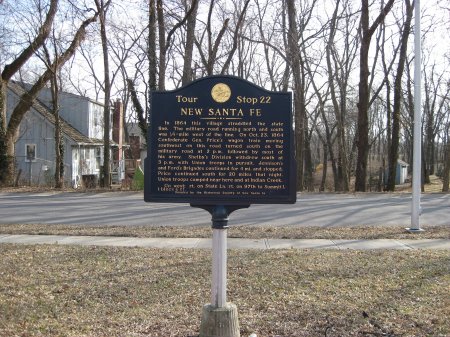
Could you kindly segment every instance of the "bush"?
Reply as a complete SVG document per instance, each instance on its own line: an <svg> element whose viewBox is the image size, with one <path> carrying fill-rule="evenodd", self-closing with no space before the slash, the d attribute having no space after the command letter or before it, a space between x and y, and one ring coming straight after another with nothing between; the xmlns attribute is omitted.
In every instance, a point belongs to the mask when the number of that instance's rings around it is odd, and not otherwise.
<svg viewBox="0 0 450 337"><path fill-rule="evenodd" d="M131 188L135 190L143 190L144 188L144 174L141 168L138 166L135 172L132 183Z"/></svg>

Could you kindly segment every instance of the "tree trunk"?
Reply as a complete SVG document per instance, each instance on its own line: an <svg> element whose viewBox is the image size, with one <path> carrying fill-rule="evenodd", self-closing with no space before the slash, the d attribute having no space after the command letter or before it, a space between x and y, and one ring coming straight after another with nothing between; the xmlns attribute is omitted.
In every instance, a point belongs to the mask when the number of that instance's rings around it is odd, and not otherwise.
<svg viewBox="0 0 450 337"><path fill-rule="evenodd" d="M295 2L287 0L286 3L287 7L288 25L288 47L294 81L294 104L295 126L295 135L297 167L297 191L303 191L304 159L304 118L303 113L304 113L302 101L303 99L301 71L300 52L299 47L298 49L299 35L297 29Z"/></svg>
<svg viewBox="0 0 450 337"><path fill-rule="evenodd" d="M328 72L328 79L334 112L336 116L337 126L338 154L338 162L337 173L334 178L335 180L335 191L349 191L349 171L348 166L345 127L345 112L346 96L344 92L342 92L344 88L340 87L341 104L339 104L337 95L336 94L335 85L338 69L335 70L336 74L333 74L332 59L332 50L334 47L334 39L336 31L336 23L340 0L338 0L335 6L332 18L330 21L330 30L329 39L326 46L326 60Z"/></svg>
<svg viewBox="0 0 450 337"><path fill-rule="evenodd" d="M5 138L6 150L6 159L7 157L6 166L6 170L4 173L5 181L5 185L9 186L13 186L14 182L15 172L15 144L18 132L18 127L15 133L9 131L11 130L8 127Z"/></svg>
<svg viewBox="0 0 450 337"><path fill-rule="evenodd" d="M310 192L314 192L313 171L314 170L313 165L311 151L310 138L306 133L304 136L305 151L304 152L305 165L304 172L304 187Z"/></svg>
<svg viewBox="0 0 450 337"><path fill-rule="evenodd" d="M447 127L445 139L446 140L445 145L444 159L443 180L443 185L442 192L449 192L450 170L450 124L448 124Z"/></svg>
<svg viewBox="0 0 450 337"><path fill-rule="evenodd" d="M64 187L64 146L63 141L61 135L61 130L59 110L59 89L57 72L53 69L50 69L53 71L52 76L50 80L51 85L52 107L52 111L54 115L55 119L55 125L54 136L55 142L54 146L55 152L55 172L54 174L55 188L60 189ZM45 46L44 46L47 63L48 65L51 63L50 54ZM57 55L57 51L55 46L55 66L57 67L58 62Z"/></svg>
<svg viewBox="0 0 450 337"><path fill-rule="evenodd" d="M410 32L413 11L413 7L410 2L410 0L405 0L406 10L406 17L401 37L401 43L398 66L395 79L394 88L394 96L392 128L391 145L389 153L389 161L388 165L389 171L388 175L387 190L390 191L395 191L396 171L398 157L400 137L400 132L401 102L403 97L402 86L402 80L407 54L407 45Z"/></svg>
<svg viewBox="0 0 450 337"><path fill-rule="evenodd" d="M64 147L63 140L61 136L61 129L59 111L59 90L57 78L57 73L55 72L52 77L51 82L52 103L53 107L53 113L55 117L55 131L54 135L55 141L55 172L54 176L55 182L55 188L60 189L64 187Z"/></svg>
<svg viewBox="0 0 450 337"><path fill-rule="evenodd" d="M213 8L215 1L211 0L208 13L206 29L208 42L208 49L207 58L204 54L198 41L196 43L201 56L202 62L205 67L207 75L213 75L214 68L217 58L218 49L227 28L228 28L229 18L225 19L221 29L218 34L213 45L212 38L211 23Z"/></svg>
<svg viewBox="0 0 450 337"><path fill-rule="evenodd" d="M52 109L55 119L55 125L54 136L55 142L54 146L55 152L55 169L54 176L55 188L60 189L64 187L64 145L62 142L59 109L59 90L57 70L52 68L51 67L52 62L49 50L44 43L43 50L44 48L45 61L47 68L52 71L52 75L50 79L50 87L52 102ZM55 58L53 63L55 68L58 68L58 57L57 42L53 33L53 43Z"/></svg>
<svg viewBox="0 0 450 337"><path fill-rule="evenodd" d="M361 33L360 60L360 78L358 91L359 93L358 109L357 140L356 144L358 152L357 157L356 170L355 191L366 192L367 169L369 149L370 148L369 139L369 120L368 115L370 91L368 80L369 76L369 68L368 57L371 39L375 31L392 7L394 0L389 0L373 24L369 28L369 5L368 0L362 0L361 15L360 23Z"/></svg>
<svg viewBox="0 0 450 337"><path fill-rule="evenodd" d="M166 62L166 52L167 54L165 31L165 23L164 18L163 5L162 0L157 0L156 9L157 20L158 24L159 42L159 73L158 88L161 92L165 90L165 84Z"/></svg>
<svg viewBox="0 0 450 337"><path fill-rule="evenodd" d="M157 70L156 47L156 13L155 0L149 0L149 27L148 48L149 70L149 95L153 91L157 89Z"/></svg>
<svg viewBox="0 0 450 337"><path fill-rule="evenodd" d="M185 60L183 70L183 79L184 77L184 70L191 67L193 47L195 34L195 28L196 14L198 6L198 0L191 0L191 8L186 13L182 20L176 23L168 33L166 38L166 32L163 4L163 0L157 0L156 5L156 18L158 26L159 54L159 73L158 88L161 92L165 90L165 80L167 52L169 49L172 37L176 30L185 24L189 19L187 30L187 39L185 51ZM151 16L155 14L150 13L150 24L155 18ZM152 5L150 5L150 9L152 12ZM155 45L156 43L156 35L155 37ZM189 70L188 74L189 76L190 68Z"/></svg>
<svg viewBox="0 0 450 337"><path fill-rule="evenodd" d="M110 134L110 119L111 111L110 104L111 84L109 72L108 42L106 31L106 14L110 1L110 0L105 3L104 0L95 0L100 20L100 33L103 55L104 77L104 109L103 116L104 128L103 141L104 145L103 176L103 187L109 188L111 183L111 157Z"/></svg>
<svg viewBox="0 0 450 337"><path fill-rule="evenodd" d="M366 185L367 165L369 148L368 133L368 118L369 90L368 79L369 75L368 56L370 45L370 35L368 35L369 19L369 11L368 0L362 0L361 18L362 40L360 50L360 80L358 89L359 95L359 100L357 105L358 109L357 138L357 146L358 152L356 166L356 170L355 191L366 191Z"/></svg>
<svg viewBox="0 0 450 337"><path fill-rule="evenodd" d="M321 182L319 190L321 192L325 191L326 181L328 166L328 147L326 141L323 141L323 157L322 164L323 162L322 171L323 169L322 174Z"/></svg>
<svg viewBox="0 0 450 337"><path fill-rule="evenodd" d="M432 170L433 165L434 151L434 143L435 141L433 128L434 124L434 114L429 105L430 104L426 104L428 107L427 111L425 139L426 139L425 154L423 158L425 162L425 168L426 166L425 175L425 183L430 183L430 177L433 173L433 168ZM429 101L429 96L425 99Z"/></svg>
<svg viewBox="0 0 450 337"><path fill-rule="evenodd" d="M129 92L131 97L132 103L136 111L138 119L138 124L141 131L142 136L146 139L147 139L147 123L145 115L145 111L140 102L137 96L133 81L131 79L127 79L127 88Z"/></svg>
<svg viewBox="0 0 450 337"><path fill-rule="evenodd" d="M233 56L237 48L238 44L238 40L240 32L241 27L244 20L245 16L250 0L246 0L244 4L244 6L241 12L237 21L233 38L233 44L231 49L228 54L227 58L222 68L221 74L224 74L228 72L228 69L231 62Z"/></svg>
<svg viewBox="0 0 450 337"><path fill-rule="evenodd" d="M196 15L198 7L198 1L194 0L191 0L191 6L193 6L192 14L188 17L187 21L186 40L185 53L183 69L182 80L182 86L183 86L191 82L193 77L192 66L193 49L195 37L195 26L197 19L197 15Z"/></svg>
<svg viewBox="0 0 450 337"><path fill-rule="evenodd" d="M13 159L8 157L7 151L6 136L6 108L7 86L8 82L0 78L0 107L2 110L0 113L0 185L8 185L7 176L9 161Z"/></svg>

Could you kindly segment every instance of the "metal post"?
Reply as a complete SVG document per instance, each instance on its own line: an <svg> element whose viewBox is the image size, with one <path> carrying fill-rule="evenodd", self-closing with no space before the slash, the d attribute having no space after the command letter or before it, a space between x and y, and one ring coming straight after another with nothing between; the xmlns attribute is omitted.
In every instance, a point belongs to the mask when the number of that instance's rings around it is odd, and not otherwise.
<svg viewBox="0 0 450 337"><path fill-rule="evenodd" d="M421 208L420 204L421 190L421 145L422 141L421 132L421 39L420 16L420 0L415 0L415 23L414 46L415 44L414 54L415 58L414 63L414 118L413 141L413 171L412 192L411 215L411 227L406 229L409 231L414 232L424 231L420 227L420 220Z"/></svg>
<svg viewBox="0 0 450 337"><path fill-rule="evenodd" d="M227 242L228 216L228 212L226 206L216 206L212 212L212 226L213 230L212 253L212 281L211 304L217 308L221 308L225 306L226 302L227 271Z"/></svg>
<svg viewBox="0 0 450 337"><path fill-rule="evenodd" d="M213 238L212 257L213 261L212 270L212 282L211 303L214 307L219 308L224 307L227 301L226 295L227 281L227 228L213 228Z"/></svg>
<svg viewBox="0 0 450 337"><path fill-rule="evenodd" d="M232 303L227 303L226 293L227 283L227 235L229 214L238 209L243 208L247 208L251 205L238 205L234 206L214 205L199 205L191 204L192 207L198 207L207 210L212 216L212 226L213 230L212 247L212 280L211 303L203 307L202 317L199 337L239 337L240 335L237 306Z"/></svg>

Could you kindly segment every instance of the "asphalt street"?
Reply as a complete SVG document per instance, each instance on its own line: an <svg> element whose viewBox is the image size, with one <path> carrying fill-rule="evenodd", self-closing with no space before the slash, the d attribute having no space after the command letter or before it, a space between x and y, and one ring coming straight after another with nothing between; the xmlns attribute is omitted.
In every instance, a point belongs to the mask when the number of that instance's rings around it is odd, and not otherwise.
<svg viewBox="0 0 450 337"><path fill-rule="evenodd" d="M45 193L0 193L0 223L7 224L13 223L20 224L32 223L49 224L122 225L139 226L144 225L161 226L207 225L211 224L211 216L206 211L191 207L187 204L149 203L144 202L142 192L109 192L101 193L47 192ZM298 194L298 195L296 204L282 205L253 205L249 208L239 210L231 214L229 225L262 225L333 226L371 225L394 225L411 226L411 194L386 194L382 193L362 194ZM421 199L422 214L420 220L421 226L432 225L450 225L450 194L422 194Z"/></svg>

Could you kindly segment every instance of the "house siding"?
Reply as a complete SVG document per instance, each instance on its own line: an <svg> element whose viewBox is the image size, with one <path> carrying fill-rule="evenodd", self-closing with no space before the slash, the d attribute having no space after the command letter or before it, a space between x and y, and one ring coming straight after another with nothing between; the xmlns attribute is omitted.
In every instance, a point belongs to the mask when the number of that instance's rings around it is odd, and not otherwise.
<svg viewBox="0 0 450 337"><path fill-rule="evenodd" d="M25 184L42 185L53 185L55 169L55 149L54 134L55 130L54 126L38 113L31 111L25 117L20 127L19 136L18 140L15 145L16 161L16 166L19 173L20 171L19 183ZM64 179L66 184L70 184L72 179L72 157L66 155L70 153L71 146L75 143L70 138L63 136L64 145ZM26 153L27 144L35 144L36 154L35 160L31 161L27 160Z"/></svg>
<svg viewBox="0 0 450 337"><path fill-rule="evenodd" d="M90 138L96 138L101 139L103 136L103 106L101 103L95 102L88 98L64 92L60 92L59 97L61 109L60 110L60 116L66 121L83 134ZM51 91L48 89L42 89L37 97L46 105L51 107Z"/></svg>
<svg viewBox="0 0 450 337"><path fill-rule="evenodd" d="M94 175L99 176L103 149L102 142L97 138L102 138L103 124L100 119L103 110L103 106L84 97L66 93L60 93L60 118L65 121L62 135L64 146L64 180L66 185L79 187L84 175ZM18 184L47 185L54 185L55 161L55 144L54 137L55 131L54 118L51 112L43 105L51 106L51 95L49 89L45 89L39 94L39 99L25 115L20 125L15 150L15 156ZM12 112L19 102L23 90L19 85L12 83L12 88L8 90L7 107L7 118L9 119ZM27 146L33 148L35 157L30 160L27 156Z"/></svg>
<svg viewBox="0 0 450 337"><path fill-rule="evenodd" d="M68 93L60 92L60 105L61 129L65 147L64 154L64 178L66 185L78 187L87 180L97 182L100 176L100 169L103 164L103 132L104 128L103 117L104 106L87 98ZM25 115L21 123L15 148L16 166L20 175L18 184L53 185L56 161L54 136L55 130L55 117L49 109L51 105L51 94L49 89L43 89L30 110ZM9 86L7 102L7 113L8 119L24 92L22 83L12 82ZM30 161L30 153L34 154ZM112 127L110 133L112 138Z"/></svg>
<svg viewBox="0 0 450 337"><path fill-rule="evenodd" d="M89 110L89 103L88 99L78 98L66 95L61 95L60 100L60 105L61 107L60 112L60 116L66 120L66 121L83 134L89 136L89 118L88 114L82 112ZM49 90L45 90L46 93Z"/></svg>

